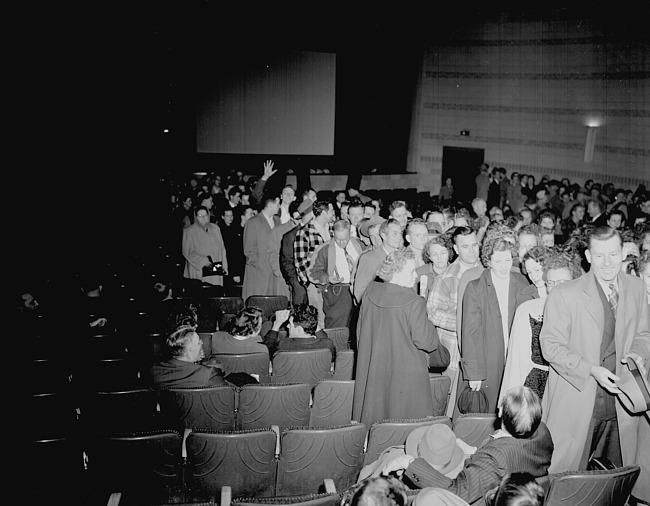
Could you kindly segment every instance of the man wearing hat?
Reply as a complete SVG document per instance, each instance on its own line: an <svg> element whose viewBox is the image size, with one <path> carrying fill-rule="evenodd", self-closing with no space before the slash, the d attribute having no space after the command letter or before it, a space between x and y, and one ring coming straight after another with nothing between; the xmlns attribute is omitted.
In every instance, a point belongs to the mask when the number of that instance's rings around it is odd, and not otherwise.
<svg viewBox="0 0 650 506"><path fill-rule="evenodd" d="M551 472L586 469L591 457L605 457L616 466L633 465L637 463L638 425L648 420L635 407L631 408L621 388L632 384L630 366L633 362L642 376L647 378L647 365L650 358L650 308L645 297L645 285L640 278L621 272L625 251L620 233L609 227L597 227L590 235L585 257L591 266L589 272L576 279L555 287L547 297L540 339L542 353L551 366L544 396L544 417L556 445Z"/></svg>
<svg viewBox="0 0 650 506"><path fill-rule="evenodd" d="M554 446L549 430L541 421L542 409L538 396L528 387L521 386L512 388L506 392L500 406L501 429L489 436L476 452L465 460L463 467L454 479L446 476L421 455L428 455L430 459L435 446L424 438L418 440L414 435L410 447L407 441L407 455L390 461L382 470L382 474L397 472L407 484L413 488L437 487L450 491L469 503L473 503L484 496L487 491L499 485L501 479L509 472L526 472L536 477L547 476ZM449 465L453 465L459 459L452 454L458 450L453 449ZM442 464L444 452L438 451L438 467Z"/></svg>
<svg viewBox="0 0 650 506"><path fill-rule="evenodd" d="M450 478L455 478L462 469L465 459L476 452L476 448L467 444L456 436L448 425L443 423L434 423L419 427L412 431L407 438L405 445L392 446L383 451L377 460L364 467L359 475L358 482L372 476L379 476L387 465L392 461L412 455L426 460L434 469Z"/></svg>

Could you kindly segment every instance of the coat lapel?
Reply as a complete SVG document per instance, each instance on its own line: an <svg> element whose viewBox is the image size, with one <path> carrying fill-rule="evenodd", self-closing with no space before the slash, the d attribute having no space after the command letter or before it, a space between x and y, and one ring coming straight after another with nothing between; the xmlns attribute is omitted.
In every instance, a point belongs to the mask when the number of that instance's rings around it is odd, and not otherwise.
<svg viewBox="0 0 650 506"><path fill-rule="evenodd" d="M585 308L598 327L600 332L602 332L604 328L604 320L602 303L598 292L598 288L596 285L597 281L593 273L588 273L585 279L586 283L583 292L585 297L584 301Z"/></svg>

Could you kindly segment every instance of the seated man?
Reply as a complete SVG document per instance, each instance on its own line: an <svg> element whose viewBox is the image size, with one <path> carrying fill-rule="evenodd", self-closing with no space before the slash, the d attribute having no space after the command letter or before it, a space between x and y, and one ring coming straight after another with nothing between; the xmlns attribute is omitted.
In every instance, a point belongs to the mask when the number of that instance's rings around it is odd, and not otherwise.
<svg viewBox="0 0 650 506"><path fill-rule="evenodd" d="M406 455L388 463L383 470L383 474L403 470L403 480L413 488L438 487L452 492L471 504L485 495L487 491L497 486L505 475L512 472L526 472L538 477L547 475L553 451L553 444L550 432L541 419L542 414L541 403L537 395L527 387L520 386L509 389L505 394L499 408L501 420L501 429L489 436L476 452L465 461L464 468L455 479L448 478L435 469L424 459Z"/></svg>
<svg viewBox="0 0 650 506"><path fill-rule="evenodd" d="M285 310L277 311L273 328L266 334L264 339L272 354L276 351L289 351L325 348L330 350L334 361L336 354L336 349L333 342L323 330L317 330L318 318L317 309L313 306L306 304L301 304L293 307L291 310ZM279 329L288 320L288 337L280 337L278 332L273 329Z"/></svg>
<svg viewBox="0 0 650 506"><path fill-rule="evenodd" d="M153 365L151 369L152 383L155 388L196 388L214 386L227 385L221 369L213 366L198 364L204 357L202 341L192 325L180 325L168 337L165 344L170 355L169 359Z"/></svg>

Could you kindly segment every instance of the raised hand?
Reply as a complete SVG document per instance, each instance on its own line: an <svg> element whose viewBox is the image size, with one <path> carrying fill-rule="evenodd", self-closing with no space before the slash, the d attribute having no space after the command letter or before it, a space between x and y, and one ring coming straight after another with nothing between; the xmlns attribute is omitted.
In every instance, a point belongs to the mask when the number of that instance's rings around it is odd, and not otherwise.
<svg viewBox="0 0 650 506"><path fill-rule="evenodd" d="M273 170L274 162L273 164L272 160L267 160L264 164L264 173L262 177L262 179L267 180L274 174L278 171L277 170Z"/></svg>

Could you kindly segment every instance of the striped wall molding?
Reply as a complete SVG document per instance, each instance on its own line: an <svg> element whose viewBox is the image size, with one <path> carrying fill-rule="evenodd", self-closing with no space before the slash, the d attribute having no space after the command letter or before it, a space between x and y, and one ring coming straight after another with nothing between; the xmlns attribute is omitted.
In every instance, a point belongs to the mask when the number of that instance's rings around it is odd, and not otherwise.
<svg viewBox="0 0 650 506"><path fill-rule="evenodd" d="M467 38L459 39L446 38L443 44L447 47L510 47L514 48L521 47L565 46L584 45L599 47L605 47L610 51L619 48L623 50L629 50L629 42L621 41L617 41L603 35L599 35L587 37L545 38L522 39L518 40L508 39L496 39L472 38L471 34L467 34ZM438 44L433 43L433 48Z"/></svg>
<svg viewBox="0 0 650 506"><path fill-rule="evenodd" d="M547 141L532 139L520 139L501 137L475 136L469 137L463 137L458 134L444 134L428 132L422 132L422 138L428 140L451 141L456 141L461 140L472 144L491 145L512 145L545 148L563 150L584 151L584 143L572 143L553 141ZM627 148L611 146L596 146L595 151L629 156L650 157L650 149L645 149Z"/></svg>
<svg viewBox="0 0 650 506"><path fill-rule="evenodd" d="M613 109L605 111L596 111L592 109L564 108L538 107L508 106L498 106L474 104L454 104L430 102L424 102L421 107L428 110L482 112L491 113L509 113L518 114L568 116L579 117L590 115L599 115L605 117L646 118L650 118L650 110L617 109Z"/></svg>
<svg viewBox="0 0 650 506"><path fill-rule="evenodd" d="M650 71L624 71L618 72L614 71L600 72L561 72L537 73L515 72L453 72L445 71L425 70L422 75L428 79L463 79L484 80L488 79L493 80L510 80L515 79L519 81L524 80L565 81L579 81L590 80L595 81L622 80L627 81L645 79L650 78Z"/></svg>

